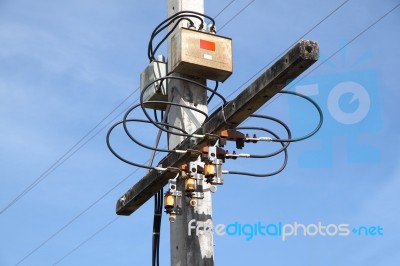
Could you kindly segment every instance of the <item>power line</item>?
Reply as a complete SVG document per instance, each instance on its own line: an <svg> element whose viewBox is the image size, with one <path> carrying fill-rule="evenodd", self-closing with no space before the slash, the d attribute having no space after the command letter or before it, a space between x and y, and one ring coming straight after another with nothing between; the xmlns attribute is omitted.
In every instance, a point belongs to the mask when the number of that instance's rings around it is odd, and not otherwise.
<svg viewBox="0 0 400 266"><path fill-rule="evenodd" d="M131 97L134 95L139 88L138 88L131 93L120 103L91 129L75 144L56 161L49 167L28 186L16 197L12 200L0 211L0 215L2 214L16 203L23 197L58 168L90 141L108 126L112 121L116 119L116 117L112 119L109 123L104 126L94 134L88 139L88 137L93 132L108 118L118 109ZM120 112L117 117L123 113L124 112ZM85 139L87 139L86 141L84 142Z"/></svg>
<svg viewBox="0 0 400 266"><path fill-rule="evenodd" d="M252 4L256 1L254 0L253 0L250 2L245 6L230 19L220 28L218 29L219 31L223 29L226 26L233 20L238 16L246 9Z"/></svg>
<svg viewBox="0 0 400 266"><path fill-rule="evenodd" d="M310 33L322 23L325 21L334 14L340 9L347 3L351 0L346 0L341 4L333 10L321 20L307 31L307 32L302 35L282 52L279 54L254 74L231 93L225 98L227 98L231 97L233 95L246 84L258 75L265 69L269 66L284 54L293 46L308 34Z"/></svg>
<svg viewBox="0 0 400 266"><path fill-rule="evenodd" d="M231 4L235 2L237 0L233 0L225 6L222 10L213 17L213 19L215 19L228 8Z"/></svg>
<svg viewBox="0 0 400 266"><path fill-rule="evenodd" d="M18 265L24 261L28 258L43 246L72 224L75 221L88 211L88 210L92 208L99 202L103 199L115 189L129 178L137 172L140 168L137 168L124 178L121 180L115 185L91 204L73 218L55 232L35 248L16 263L15 265Z"/></svg>
<svg viewBox="0 0 400 266"><path fill-rule="evenodd" d="M58 264L65 259L92 239L103 231L108 227L118 220L121 217L119 216L116 217L107 223L93 234L90 237L83 241L58 260L53 264L53 266Z"/></svg>
<svg viewBox="0 0 400 266"><path fill-rule="evenodd" d="M349 41L329 56L321 63L307 73L305 74L298 80L289 87L288 90L292 89L297 84L328 61L353 42L369 30L383 19L392 12L400 6L400 3L399 3L391 9L378 19L371 24L366 28L359 33ZM264 109L282 95L279 95L273 99L267 104L256 113L258 113L262 111Z"/></svg>

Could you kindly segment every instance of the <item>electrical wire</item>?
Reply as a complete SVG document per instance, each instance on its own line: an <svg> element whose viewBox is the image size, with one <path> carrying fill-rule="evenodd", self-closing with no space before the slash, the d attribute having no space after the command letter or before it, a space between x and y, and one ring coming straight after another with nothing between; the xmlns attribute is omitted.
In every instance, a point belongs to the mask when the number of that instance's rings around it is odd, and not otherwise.
<svg viewBox="0 0 400 266"><path fill-rule="evenodd" d="M150 124L151 122L147 120L139 119L128 119L124 118L124 119L122 122L124 129L129 138L134 142L140 146L147 149L155 151L164 152L176 152L176 150L164 149L152 147L142 143L135 138L133 136L127 127L127 122L135 122L146 123ZM167 123L157 122L157 124L167 127L167 126L174 129L182 131L182 132L187 133L187 132L178 127L176 127Z"/></svg>
<svg viewBox="0 0 400 266"><path fill-rule="evenodd" d="M154 212L153 223L152 246L152 266L159 266L159 257L160 259L159 252L160 243L161 223L162 219L163 201L163 187L154 195ZM156 150L158 147L161 137L163 131L159 129L155 142L153 147L154 147L152 154L149 161L150 167L153 163L156 155ZM161 110L161 119L163 124L167 124L169 109L170 111L170 104L166 109L165 114ZM155 119L158 123L158 119L156 115L156 109L155 111ZM174 97L173 96L171 100L172 102Z"/></svg>
<svg viewBox="0 0 400 266"><path fill-rule="evenodd" d="M131 108L126 112L122 121L122 122L125 132L130 139L137 144L142 147L153 151L153 155L154 155L156 151L161 152L176 152L176 150L174 150L158 148L158 144L157 146L153 145L152 147L142 143L134 138L127 126L127 122L136 122L147 123L151 123L150 121L141 119L129 119L127 118L132 111L141 105L139 103ZM174 129L179 130L185 133L188 133L181 128L170 125L166 122L167 118L167 115L165 115L162 122L158 122L158 118L155 114L155 119L156 123L165 127L170 127ZM167 106L166 112L168 115L168 110L170 109L170 105ZM155 112L154 113L156 114L156 110L154 110ZM159 129L161 132L163 131ZM152 160L151 165L153 162Z"/></svg>
<svg viewBox="0 0 400 266"><path fill-rule="evenodd" d="M142 143L132 136L127 126L127 122L132 122L151 123L157 127L161 130L170 134L191 137L196 136L193 134L189 134L184 130L174 126L168 124L163 122L157 122L157 114L154 109L154 121L146 110L145 105L151 103L162 103L167 105L168 109L172 106L178 106L182 108L186 108L194 111L204 115L207 120L208 116L207 113L197 109L197 108L177 103L166 101L143 101L143 96L147 89L151 87L154 84L160 82L162 83L165 79L174 79L186 81L190 82L212 92L212 96L216 95L221 98L221 99L225 105L226 101L225 98L217 92L218 82L216 83L216 87L212 89L200 83L185 78L179 77L170 76L167 76L156 79L147 85L142 91L140 97L140 103L129 108L125 114L123 120L116 123L109 129L106 136L106 140L107 146L111 152L115 156L122 161L128 164L138 167L154 170L164 170L157 167L149 166L144 165L133 162L124 158L120 155L113 149L110 141L110 137L112 132L118 125L122 124L125 131L129 138L137 144L143 147L154 151L167 152L181 152L176 150L160 149L156 147L152 147ZM132 111L134 111L140 105L148 120L138 119L128 119L128 117ZM183 132L181 133L170 130L170 128Z"/></svg>
<svg viewBox="0 0 400 266"><path fill-rule="evenodd" d="M250 172L238 171L224 170L223 173L225 174L242 175L256 177L269 177L278 174L284 170L287 164L288 160L288 154L287 147L283 149L284 155L284 159L283 163L279 169L273 172L267 173L254 173ZM279 139L279 136L272 131L269 131L269 133L275 137L277 139ZM285 146L284 142L280 142L283 148Z"/></svg>
<svg viewBox="0 0 400 266"><path fill-rule="evenodd" d="M118 158L120 160L126 163L140 168L144 168L150 170L163 171L167 170L166 168L154 167L138 163L133 162L126 159L121 156L113 149L111 144L110 141L110 136L113 130L119 125L123 123L121 120L113 125L107 133L106 138L106 143L108 148L114 156Z"/></svg>
<svg viewBox="0 0 400 266"><path fill-rule="evenodd" d="M271 61L261 68L237 88L225 98L229 98L235 94L238 90L242 88L249 82L253 79L268 67L283 55L287 52L302 39L307 35L310 33L330 17L336 13L339 10L347 3L351 0L346 0L342 3L332 11L316 24L298 38L293 43L271 60Z"/></svg>
<svg viewBox="0 0 400 266"><path fill-rule="evenodd" d="M27 254L14 265L18 265L24 261L41 248L47 243L67 228L73 223L87 212L96 205L103 199L123 183L135 174L140 168L137 168L129 174L124 178L122 179L117 183L110 189L103 194L70 220L42 242L31 251Z"/></svg>
<svg viewBox="0 0 400 266"><path fill-rule="evenodd" d="M267 177L278 174L283 171L287 164L288 159L287 148L290 142L296 142L304 140L314 135L318 132L322 125L323 121L323 116L322 111L318 104L310 98L306 96L299 93L288 91L282 91L279 93L294 95L305 99L313 104L318 111L320 118L319 122L316 128L311 132L305 136L293 139L291 137L291 133L289 127L285 123L278 119L270 117L259 115L249 116L252 117L256 117L269 119L279 123L284 127L287 132L288 138L284 139L279 138L274 132L265 128L248 126L246 127L236 127L237 130L249 129L254 130L261 130L269 133L275 137L275 139L271 139L271 141L276 142L281 142L282 148L272 153L262 155L246 154L245 158L268 158L276 155L283 151L285 152L285 157L283 165L277 171L270 173L264 174L260 174L245 172L231 171L225 172L228 174L239 174L257 177ZM233 156L234 160L237 157ZM241 155L236 155L239 157Z"/></svg>
<svg viewBox="0 0 400 266"><path fill-rule="evenodd" d="M202 17L204 17L208 19L212 22L212 27L215 27L215 19L205 14L200 13L195 11L186 10L184 11L180 11L162 21L159 25L156 26L152 34L153 37L155 34L163 25L164 24L170 21L185 15L188 16L192 15L197 16L200 20L202 23L203 21Z"/></svg>
<svg viewBox="0 0 400 266"><path fill-rule="evenodd" d="M283 126L287 133L288 138L286 139L291 140L291 133L290 129L287 124L282 121L279 119L270 116L262 115L252 115L249 117L254 118L258 118L267 119L275 122L278 123ZM290 141L279 141L285 144L279 149L278 150L271 153L260 155L254 155L250 154L248 158L268 158L277 155L289 147ZM275 133L268 129L259 127L249 126L245 126L247 127L241 126L243 127L237 127L234 129L239 130L257 130L264 131L272 135L273 133Z"/></svg>
<svg viewBox="0 0 400 266"><path fill-rule="evenodd" d="M212 32L215 28L215 20L211 17L207 15L192 11L181 11L176 13L170 17L161 22L154 30L151 36L148 47L148 56L150 61L156 60L155 59L154 55L158 49L165 41L174 31L179 25L182 20L186 20L190 23L190 27L194 27L194 22L187 17L195 18L200 20L200 25L199 30L204 29L204 23L202 17L209 19L212 23L210 30ZM152 43L155 37L161 32L173 23L175 23L176 18L178 20L171 30L170 29L166 35L158 44L154 50Z"/></svg>
<svg viewBox="0 0 400 266"><path fill-rule="evenodd" d="M193 21L189 19L184 17L184 18L179 19L176 24L172 27L172 29L168 31L168 32L157 45L153 51L152 44L153 40L155 37L155 36L150 39L149 44L149 49L148 47L149 53L149 58L150 62L155 60L155 54L160 47L175 30L179 25L180 22L184 20L187 20L190 24L189 28L190 27L194 27L194 25ZM175 21L171 21L170 23L165 26L165 28L169 26L169 24L171 24ZM163 27L162 29L164 29Z"/></svg>
<svg viewBox="0 0 400 266"><path fill-rule="evenodd" d="M83 241L76 246L76 247L69 251L69 252L59 259L54 263L53 262L53 266L58 264L65 259L92 239L96 236L102 232L111 225L115 222L121 217L119 216L117 216L107 223L102 227L99 229L88 238Z"/></svg>
<svg viewBox="0 0 400 266"><path fill-rule="evenodd" d="M215 85L214 89L211 94L207 101L207 105L210 103L218 89L219 83L218 81L215 81Z"/></svg>
<svg viewBox="0 0 400 266"><path fill-rule="evenodd" d="M304 136L296 138L280 139L273 139L270 141L281 142L296 142L304 140L309 138L316 134L320 129L322 127L323 121L323 113L320 107L314 100L307 96L297 92L289 91L282 91L278 92L281 94L285 94L294 95L302 98L307 100L308 101L317 109L319 116L319 122L315 129L313 130L309 133Z"/></svg>
<svg viewBox="0 0 400 266"><path fill-rule="evenodd" d="M164 103L182 107L185 108L190 109L201 114L205 116L206 120L208 118L208 114L194 107L189 106L171 102L161 101L147 101L145 102L143 98L146 91L151 87L153 83L160 82L167 79L178 80L184 81L188 82L205 89L208 91L212 92L216 95L223 101L223 105L225 105L227 101L221 94L214 90L202 84L186 78L174 76L166 76L154 80L154 81L146 86L142 91L140 95L140 102L143 112L147 118L153 125L167 133L179 136L190 137L195 137L194 133L191 134L174 132L164 128L158 125L157 122L152 119L150 115L146 110L145 103Z"/></svg>
<svg viewBox="0 0 400 266"><path fill-rule="evenodd" d="M119 113L108 123L107 123L95 133L90 137L89 136L108 118L135 94L139 89L139 87L131 93L102 119L91 129L77 142L59 158L49 167L41 174L29 185L16 197L9 202L0 212L0 216L1 215L16 203L34 188L44 180L52 173L57 169L95 137L102 131L106 128L118 117L125 111Z"/></svg>
<svg viewBox="0 0 400 266"><path fill-rule="evenodd" d="M215 19L225 11L230 5L236 1L237 0L233 0L227 4L224 8L213 17L213 19Z"/></svg>
<svg viewBox="0 0 400 266"><path fill-rule="evenodd" d="M230 23L238 16L246 9L256 1L254 0L253 0L250 2L245 6L230 19L224 24L223 25L223 26L219 28L219 32L220 31L224 28Z"/></svg>
<svg viewBox="0 0 400 266"><path fill-rule="evenodd" d="M400 2L388 11L356 35L349 41L347 42L342 46L334 52L313 69L306 73L300 78L295 81L296 82L290 83L290 84L289 88L285 91L289 91L291 89L300 82L307 77L316 70L327 62L345 48L352 43L361 36L374 26L388 15L400 6ZM275 97L257 112L260 112L265 109L265 108L276 100L280 96L276 97Z"/></svg>

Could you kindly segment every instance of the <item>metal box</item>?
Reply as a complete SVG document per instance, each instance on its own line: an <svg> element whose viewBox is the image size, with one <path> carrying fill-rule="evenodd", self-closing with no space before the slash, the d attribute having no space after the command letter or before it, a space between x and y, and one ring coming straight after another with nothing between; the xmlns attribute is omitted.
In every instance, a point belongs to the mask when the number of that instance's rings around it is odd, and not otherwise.
<svg viewBox="0 0 400 266"><path fill-rule="evenodd" d="M154 82L156 79L166 76L167 72L167 63L160 61L152 61L141 74L140 78L141 82L141 91L142 91L149 85L145 92L144 91L143 100L144 102L149 101L161 101L165 102L168 101L167 90L167 80L158 81ZM160 110L166 110L166 103L149 103L145 105L148 108ZM155 82L150 86L149 84Z"/></svg>
<svg viewBox="0 0 400 266"><path fill-rule="evenodd" d="M171 71L182 74L190 75L202 78L224 82L232 73L232 40L228 38L185 28L181 28L172 38L171 43L171 54L170 63Z"/></svg>

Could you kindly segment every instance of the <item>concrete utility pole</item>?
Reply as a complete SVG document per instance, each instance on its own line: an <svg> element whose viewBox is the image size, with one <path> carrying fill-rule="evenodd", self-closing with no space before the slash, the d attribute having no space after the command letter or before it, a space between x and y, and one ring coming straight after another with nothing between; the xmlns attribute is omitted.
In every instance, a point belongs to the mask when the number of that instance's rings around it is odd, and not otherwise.
<svg viewBox="0 0 400 266"><path fill-rule="evenodd" d="M239 125L271 99L290 82L300 75L319 59L319 47L317 42L309 40L301 40L287 52L237 96L211 115L203 125L204 117L192 110L171 105L168 117L168 124L181 128L187 132L202 136L206 134L211 134L219 136L221 132L227 129L233 129ZM204 199L196 199L197 204L193 207L188 204L189 199L186 195L182 195L182 213L173 217L176 221L171 224L171 265L214 265L213 244L213 235L209 233L196 235L196 230L192 230L190 237L188 233L189 221L191 226L190 228L212 224L212 212L210 187L207 183L203 182ZM188 152L184 153L169 152L157 165L168 170L162 171L155 169L151 170L118 199L116 206L116 214L129 216L178 175L176 171L168 168L178 168L193 160L193 151L200 151L205 147L210 146L209 138L189 138L172 135L169 138L169 148ZM170 101L194 108L207 113L207 96L205 90L190 83L175 79L169 79L168 90L168 97ZM204 0L168 0L168 18L180 11L193 11L204 14ZM171 42L174 37L173 33L168 41L168 62L173 61ZM199 79L174 73L172 75L186 78L203 84L207 83L205 79ZM177 191L185 192L185 185L183 180L177 180ZM193 23L199 23L196 18Z"/></svg>
<svg viewBox="0 0 400 266"><path fill-rule="evenodd" d="M175 222L170 224L170 239L171 265L179 265L183 266L190 265L214 265L213 244L213 237L212 233L205 233L197 236L194 230L188 235L188 224L191 220L195 219L194 226L198 223L203 224L212 224L212 202L211 198L210 185L204 182L204 198L196 200L196 206L190 206L188 197L182 197L182 214L176 216ZM168 95L170 101L193 107L207 113L207 91L191 83L178 80L170 80L168 86L169 90ZM168 116L168 123L184 130L190 134L197 130L205 120L205 117L197 112L187 109L175 106L171 106ZM172 16L178 12L183 11L193 11L204 14L204 0L168 0L168 17ZM184 140L184 137L173 135L168 135L169 141L169 149L173 149ZM169 64L171 64L172 50L171 43L174 33L168 38L168 58ZM190 79L202 84L206 85L206 80L177 74L173 75ZM185 180L177 178L177 189L180 191L185 191ZM183 26L187 26L187 21L183 21L177 28L175 32ZM197 29L200 24L198 20L193 20ZM170 28L176 24L172 24ZM170 65L167 69L171 69Z"/></svg>

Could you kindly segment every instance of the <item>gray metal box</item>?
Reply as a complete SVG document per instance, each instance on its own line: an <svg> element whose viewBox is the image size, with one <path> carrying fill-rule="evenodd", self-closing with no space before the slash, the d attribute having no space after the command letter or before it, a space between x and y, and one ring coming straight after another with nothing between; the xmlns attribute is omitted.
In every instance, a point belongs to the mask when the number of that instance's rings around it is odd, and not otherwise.
<svg viewBox="0 0 400 266"><path fill-rule="evenodd" d="M168 101L167 90L167 80L157 81L155 83L154 81L159 78L166 76L167 72L167 65L165 62L157 61L152 61L141 74L141 92L145 89L147 85L149 86L144 93L143 98L144 102L149 101L161 101L165 102ZM148 108L160 110L166 110L166 103L149 103L145 105ZM154 82L153 84L149 85L152 82Z"/></svg>
<svg viewBox="0 0 400 266"><path fill-rule="evenodd" d="M182 74L190 75L202 78L224 82L232 73L232 40L228 38L185 28L181 28L172 38L171 43L171 54L170 63L171 71Z"/></svg>

